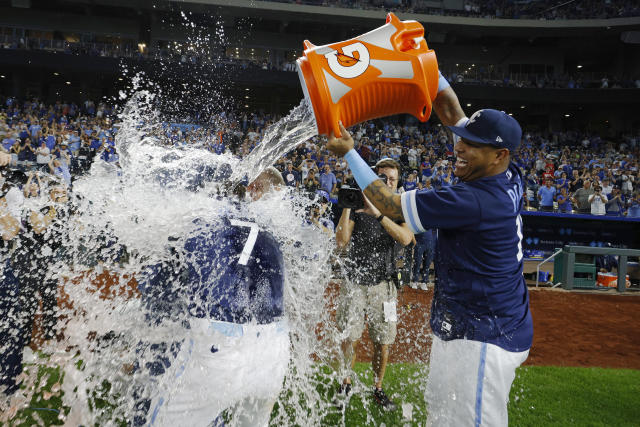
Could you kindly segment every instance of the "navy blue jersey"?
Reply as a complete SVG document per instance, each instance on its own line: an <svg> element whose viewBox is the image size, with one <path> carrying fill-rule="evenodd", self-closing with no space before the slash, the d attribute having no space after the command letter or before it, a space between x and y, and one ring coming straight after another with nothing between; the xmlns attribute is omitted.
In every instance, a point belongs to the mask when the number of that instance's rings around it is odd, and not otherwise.
<svg viewBox="0 0 640 427"><path fill-rule="evenodd" d="M201 225L186 239L182 248L173 247L171 259L164 263L150 268L140 286L145 304L157 320L168 317L175 320L184 319L185 313L190 317L205 318L236 323L255 322L259 324L271 323L283 315L284 264L279 245L272 235L251 222L224 218L221 223L213 225Z"/></svg>
<svg viewBox="0 0 640 427"><path fill-rule="evenodd" d="M512 165L504 173L435 190L406 192L402 196L402 207L405 220L414 233L420 233L429 228L438 228L436 268L437 279L431 311L431 326L434 333L444 340L463 338L495 344L509 351L523 351L531 347L533 332L532 320L529 309L529 298L523 275L522 222L520 215L523 202L522 194L523 190L522 178L516 166Z"/></svg>

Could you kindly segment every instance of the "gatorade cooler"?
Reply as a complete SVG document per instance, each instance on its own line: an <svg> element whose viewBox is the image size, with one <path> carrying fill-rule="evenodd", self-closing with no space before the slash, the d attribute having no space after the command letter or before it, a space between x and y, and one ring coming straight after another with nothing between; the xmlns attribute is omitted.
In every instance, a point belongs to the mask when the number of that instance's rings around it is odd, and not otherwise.
<svg viewBox="0 0 640 427"><path fill-rule="evenodd" d="M603 273L599 272L597 275L597 285L601 287L609 287L616 288L617 284L618 276L613 273ZM627 288L631 286L630 285L629 275L626 275L625 280L625 285Z"/></svg>
<svg viewBox="0 0 640 427"><path fill-rule="evenodd" d="M304 41L304 55L297 59L298 71L305 97L313 111L319 135L328 135L332 130L335 136L340 136L338 121L346 127L374 118L408 112L424 122L429 118L438 87L438 68L435 52L429 49L424 38L424 28L417 21L400 21L393 13L389 13L384 26L353 39L323 46L314 46L308 40Z"/></svg>

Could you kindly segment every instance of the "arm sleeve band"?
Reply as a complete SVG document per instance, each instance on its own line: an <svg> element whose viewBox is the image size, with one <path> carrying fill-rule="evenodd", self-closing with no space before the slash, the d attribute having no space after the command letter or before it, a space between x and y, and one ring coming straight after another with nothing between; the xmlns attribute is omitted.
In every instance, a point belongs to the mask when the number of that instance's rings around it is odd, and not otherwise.
<svg viewBox="0 0 640 427"><path fill-rule="evenodd" d="M450 86L449 82L446 79L441 73L439 70L438 91L437 89L438 93Z"/></svg>
<svg viewBox="0 0 640 427"><path fill-rule="evenodd" d="M466 126L467 122L468 122L469 118L465 117L463 117L453 126L460 127ZM453 137L454 143L457 143L460 139L459 135L453 134Z"/></svg>
<svg viewBox="0 0 640 427"><path fill-rule="evenodd" d="M350 168L357 183L362 190L366 189L370 184L378 178L371 168L369 166L353 148L344 156Z"/></svg>

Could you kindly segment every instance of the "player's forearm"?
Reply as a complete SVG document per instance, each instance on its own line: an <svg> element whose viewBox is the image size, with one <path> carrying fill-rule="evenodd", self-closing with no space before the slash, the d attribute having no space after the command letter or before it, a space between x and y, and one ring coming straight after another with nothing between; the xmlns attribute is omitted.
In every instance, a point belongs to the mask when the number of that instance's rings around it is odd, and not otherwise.
<svg viewBox="0 0 640 427"><path fill-rule="evenodd" d="M336 243L339 248L343 248L347 246L351 237L351 228L349 227L350 215L350 208L344 208L336 229Z"/></svg>
<svg viewBox="0 0 640 427"><path fill-rule="evenodd" d="M413 233L406 227L398 224L386 216L381 220L381 224L387 233L397 242L405 246L409 245L412 241L414 237Z"/></svg>
<svg viewBox="0 0 640 427"><path fill-rule="evenodd" d="M404 221L402 210L401 199L400 195L394 193L384 184L382 180L377 179L369 184L364 191L365 195L383 215L395 221Z"/></svg>
<svg viewBox="0 0 640 427"><path fill-rule="evenodd" d="M344 155L351 169L354 177L360 188L363 189L364 193L382 214L396 221L403 220L401 201L400 196L391 192L391 190L383 183L354 149L352 149Z"/></svg>
<svg viewBox="0 0 640 427"><path fill-rule="evenodd" d="M459 120L465 116L458 99L457 96L451 87L447 87L439 92L433 103L433 109L442 123L446 126L454 126Z"/></svg>

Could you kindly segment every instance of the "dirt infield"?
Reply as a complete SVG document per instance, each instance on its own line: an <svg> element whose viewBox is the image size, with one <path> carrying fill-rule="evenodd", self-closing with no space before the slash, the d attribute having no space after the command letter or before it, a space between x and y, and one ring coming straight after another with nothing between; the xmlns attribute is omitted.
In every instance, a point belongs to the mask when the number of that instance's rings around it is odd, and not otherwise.
<svg viewBox="0 0 640 427"><path fill-rule="evenodd" d="M531 310L534 322L534 342L526 365L541 365L624 368L640 369L640 295L589 294L546 289L530 289ZM398 335L390 356L392 362L427 361L430 344L428 322L432 291L422 291L408 288L399 295L399 314ZM358 350L358 361L370 361L371 346L366 331Z"/></svg>

